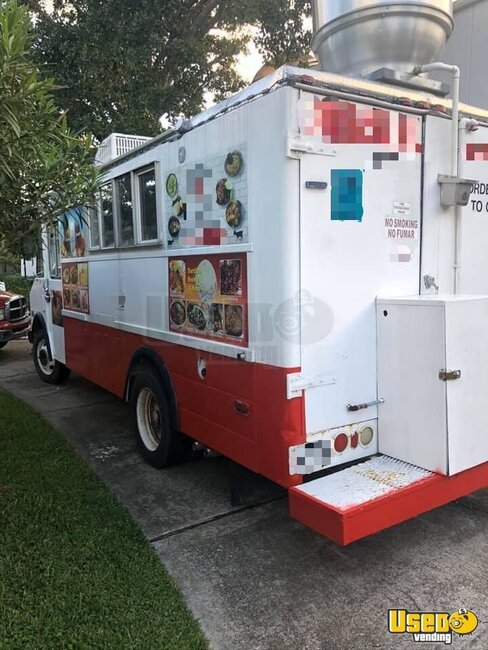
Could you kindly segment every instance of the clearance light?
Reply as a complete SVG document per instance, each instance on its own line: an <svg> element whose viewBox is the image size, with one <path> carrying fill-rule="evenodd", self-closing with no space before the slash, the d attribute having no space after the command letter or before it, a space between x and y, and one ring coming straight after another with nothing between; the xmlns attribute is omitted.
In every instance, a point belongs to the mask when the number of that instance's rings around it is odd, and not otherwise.
<svg viewBox="0 0 488 650"><path fill-rule="evenodd" d="M374 432L372 428L368 426L363 429L360 433L360 442L362 446L368 446L372 441L374 437Z"/></svg>
<svg viewBox="0 0 488 650"><path fill-rule="evenodd" d="M340 433L335 437L334 442L334 448L335 452L339 454L345 451L348 446L349 442L348 436L344 433Z"/></svg>
<svg viewBox="0 0 488 650"><path fill-rule="evenodd" d="M350 440L350 444L352 449L356 449L358 447L359 441L359 434L356 430L351 436Z"/></svg>

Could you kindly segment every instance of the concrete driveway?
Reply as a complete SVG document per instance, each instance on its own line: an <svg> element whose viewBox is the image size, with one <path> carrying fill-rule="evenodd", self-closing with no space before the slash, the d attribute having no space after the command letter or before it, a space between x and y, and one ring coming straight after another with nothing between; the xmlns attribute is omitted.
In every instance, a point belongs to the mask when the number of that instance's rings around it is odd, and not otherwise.
<svg viewBox="0 0 488 650"><path fill-rule="evenodd" d="M148 466L138 456L131 431L127 406L106 392L74 375L64 387L52 387L39 381L34 373L27 341L10 343L0 354L0 385L27 402L63 433L134 516L184 594L189 605L215 650L301 649L342 650L373 648L446 647L440 643L414 644L411 637L387 633L387 609L400 608L417 611L454 611L462 607L471 608L482 621L474 634L468 638L454 637L453 645L484 650L488 647L488 490L476 494L342 549L288 518L286 497L247 509L234 509L229 506L228 467L224 458L206 458L160 472Z"/></svg>

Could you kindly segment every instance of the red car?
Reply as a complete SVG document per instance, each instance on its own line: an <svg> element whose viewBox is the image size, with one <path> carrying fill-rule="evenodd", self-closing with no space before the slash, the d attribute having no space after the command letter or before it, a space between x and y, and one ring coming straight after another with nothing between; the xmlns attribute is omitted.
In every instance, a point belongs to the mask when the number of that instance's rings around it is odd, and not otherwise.
<svg viewBox="0 0 488 650"><path fill-rule="evenodd" d="M29 329L31 317L27 307L26 297L0 290L0 350L10 341L21 338L27 335Z"/></svg>

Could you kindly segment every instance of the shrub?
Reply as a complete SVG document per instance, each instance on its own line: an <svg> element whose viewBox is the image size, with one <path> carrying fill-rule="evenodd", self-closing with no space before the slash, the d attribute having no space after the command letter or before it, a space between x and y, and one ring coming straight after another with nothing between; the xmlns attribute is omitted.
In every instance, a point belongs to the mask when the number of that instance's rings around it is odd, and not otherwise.
<svg viewBox="0 0 488 650"><path fill-rule="evenodd" d="M0 274L0 282L5 282L6 290L13 293L17 293L24 296L28 299L32 283L32 279L17 275Z"/></svg>

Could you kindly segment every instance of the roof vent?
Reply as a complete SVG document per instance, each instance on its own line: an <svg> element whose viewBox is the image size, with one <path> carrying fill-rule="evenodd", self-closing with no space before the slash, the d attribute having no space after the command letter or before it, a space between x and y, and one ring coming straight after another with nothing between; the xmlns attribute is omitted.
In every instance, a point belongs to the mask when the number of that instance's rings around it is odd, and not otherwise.
<svg viewBox="0 0 488 650"><path fill-rule="evenodd" d="M453 30L453 19L452 0L421 1L411 0L396 1L384 0L312 0L314 21L314 35L312 41L312 48L318 59L323 70L347 76L365 77L382 68L388 68L403 73L411 73L414 68L435 61Z"/></svg>
<svg viewBox="0 0 488 650"><path fill-rule="evenodd" d="M114 133L102 141L97 151L95 159L95 165L102 166L117 158L142 145L152 138L149 137Z"/></svg>

